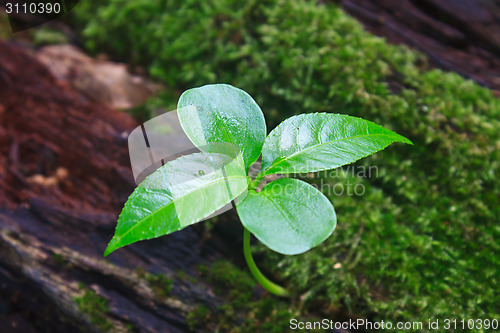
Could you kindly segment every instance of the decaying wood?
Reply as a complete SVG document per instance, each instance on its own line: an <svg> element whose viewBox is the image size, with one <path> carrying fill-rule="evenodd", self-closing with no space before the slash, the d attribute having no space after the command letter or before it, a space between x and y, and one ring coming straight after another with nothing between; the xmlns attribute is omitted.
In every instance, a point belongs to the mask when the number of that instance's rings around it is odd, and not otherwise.
<svg viewBox="0 0 500 333"><path fill-rule="evenodd" d="M416 48L429 56L432 64L443 69L456 72L467 78L472 79L480 84L496 90L500 95L500 5L499 1L477 0L457 0L453 1L435 0L338 0L346 11L361 21L371 32L384 37L390 42L407 44Z"/></svg>
<svg viewBox="0 0 500 333"><path fill-rule="evenodd" d="M214 308L222 302L202 281L195 284L175 278L174 273L180 269L195 275L194 268L235 250L228 251L235 245L213 237L206 243L195 228L187 228L168 237L137 244L120 250L105 259L102 254L114 231L116 220L124 202L135 186L131 173L127 147L127 134L139 124L127 115L92 102L66 83L56 80L44 65L23 48L0 41L0 282L0 332L89 332L91 327L98 331L85 313L81 313L74 299L88 290L93 290L108 301L109 313L104 314L106 319L114 324L114 331L127 332L132 326L136 332L186 332L185 315L198 304ZM159 300L138 268L151 273L163 273L174 278L171 295Z"/></svg>
<svg viewBox="0 0 500 333"><path fill-rule="evenodd" d="M69 82L76 90L80 91L90 99L95 102L109 106L113 108L126 109L139 105L143 103L156 92L160 89L159 85L151 83L145 78L135 75L129 73L125 64L95 59L85 55L82 51L75 47L70 45L54 45L50 46L45 46L36 52L37 57L51 72L58 79Z"/></svg>

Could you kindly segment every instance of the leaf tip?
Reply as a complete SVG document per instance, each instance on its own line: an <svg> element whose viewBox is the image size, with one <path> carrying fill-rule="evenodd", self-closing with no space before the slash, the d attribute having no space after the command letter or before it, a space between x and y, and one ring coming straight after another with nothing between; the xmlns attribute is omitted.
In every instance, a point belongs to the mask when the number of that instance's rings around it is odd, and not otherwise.
<svg viewBox="0 0 500 333"><path fill-rule="evenodd" d="M104 250L103 256L106 257L114 251L113 249L112 249L108 246L105 251Z"/></svg>
<svg viewBox="0 0 500 333"><path fill-rule="evenodd" d="M110 241L103 254L104 257L106 257L113 252L119 248L121 246L117 246L116 242L116 238L114 236L113 239Z"/></svg>
<svg viewBox="0 0 500 333"><path fill-rule="evenodd" d="M412 141L405 137L403 137L403 143L410 144L410 145L414 145L414 143Z"/></svg>
<svg viewBox="0 0 500 333"><path fill-rule="evenodd" d="M407 144L414 145L412 141L405 137L397 133L395 133L397 136L397 140L395 141L400 142ZM393 142L395 142L394 140Z"/></svg>

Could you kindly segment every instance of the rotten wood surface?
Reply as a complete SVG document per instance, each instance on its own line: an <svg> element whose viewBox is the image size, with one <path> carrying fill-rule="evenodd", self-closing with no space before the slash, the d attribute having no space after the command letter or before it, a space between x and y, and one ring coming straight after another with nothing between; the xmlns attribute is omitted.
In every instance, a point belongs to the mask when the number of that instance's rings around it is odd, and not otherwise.
<svg viewBox="0 0 500 333"><path fill-rule="evenodd" d="M101 255L113 234L117 218L124 202L135 186L131 172L127 146L127 134L139 124L126 114L89 101L85 95L75 90L67 83L55 79L47 68L26 50L13 44L0 42L0 332L87 332L98 329L86 314L82 314L74 299L90 289L107 299L110 311L104 317L114 325L116 332L126 332L133 326L135 332L188 332L185 320L187 313L196 306L203 305L213 309L223 302L202 280L195 284L175 278L175 272L182 270L190 274L196 274L195 269L199 264L208 264L218 258L243 255L234 250L239 248L237 235L229 235L222 241L217 235L205 241L201 229L189 228L168 237L132 245L105 258ZM174 279L171 295L160 300L143 276L144 271L154 274L162 273Z"/></svg>
<svg viewBox="0 0 500 333"><path fill-rule="evenodd" d="M496 94L500 96L500 1L496 0L335 0L349 13L361 21L369 31L377 35L385 37L389 42L406 44L428 55L432 65L450 71L456 72L467 78L474 80L480 84L495 90Z"/></svg>

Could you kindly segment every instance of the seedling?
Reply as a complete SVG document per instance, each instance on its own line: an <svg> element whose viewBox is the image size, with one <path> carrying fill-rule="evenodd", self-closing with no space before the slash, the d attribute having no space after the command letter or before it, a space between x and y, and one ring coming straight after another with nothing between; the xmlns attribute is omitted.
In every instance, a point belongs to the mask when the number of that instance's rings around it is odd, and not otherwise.
<svg viewBox="0 0 500 333"><path fill-rule="evenodd" d="M319 245L331 235L337 222L333 205L319 190L303 181L291 178L283 178L270 182L260 190L259 184L265 177L277 174L286 175L314 172L336 168L349 164L383 149L394 142L413 143L402 136L364 119L339 114L321 113L300 114L285 120L266 137L267 130L263 113L255 101L244 91L226 84L214 84L188 90L180 97L178 104L178 117L184 132L201 152L181 157L166 164L147 177L130 196L118 220L115 234L104 254L106 256L117 249L141 240L154 238L169 234L206 218L226 205L236 201L236 209L244 228L244 256L251 272L257 281L271 293L282 296L288 295L288 290L270 281L259 271L252 257L250 247L250 233L271 249L285 255L300 254ZM262 154L261 172L253 179L248 174L250 166L256 162Z"/></svg>

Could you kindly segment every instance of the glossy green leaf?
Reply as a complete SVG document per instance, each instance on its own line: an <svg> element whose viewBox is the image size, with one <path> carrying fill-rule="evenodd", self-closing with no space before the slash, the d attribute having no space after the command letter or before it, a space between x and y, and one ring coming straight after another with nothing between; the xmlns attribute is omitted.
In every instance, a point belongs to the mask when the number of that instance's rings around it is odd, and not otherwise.
<svg viewBox="0 0 500 333"><path fill-rule="evenodd" d="M319 191L314 187L302 181L296 179L284 178L272 182L265 186L261 192L249 191L245 199L237 204L237 210L243 225L263 243L271 249L282 254L289 255L302 253L318 245L330 236L336 225L336 215L333 207L329 200Z"/></svg>
<svg viewBox="0 0 500 333"><path fill-rule="evenodd" d="M265 174L283 173L284 174L304 172L312 172L336 168L351 163L385 148L393 142L401 142L412 144L411 141L400 135L364 119L346 115L325 113L314 113L295 116L284 121L269 134L264 143L262 154L262 169Z"/></svg>
<svg viewBox="0 0 500 333"><path fill-rule="evenodd" d="M114 235L105 252L105 256L123 246L142 240L154 238L174 232L205 218L227 204L240 195L247 189L248 179L241 154L235 156L219 153L198 153L179 158L166 164L150 175L136 188L127 201L120 215Z"/></svg>
<svg viewBox="0 0 500 333"><path fill-rule="evenodd" d="M224 142L236 144L242 152L246 170L256 161L260 154L267 131L264 117L260 108L250 95L242 90L226 84L214 84L191 89L184 92L181 96L178 103L178 113L181 125L190 140L198 147L211 147L212 142Z"/></svg>

